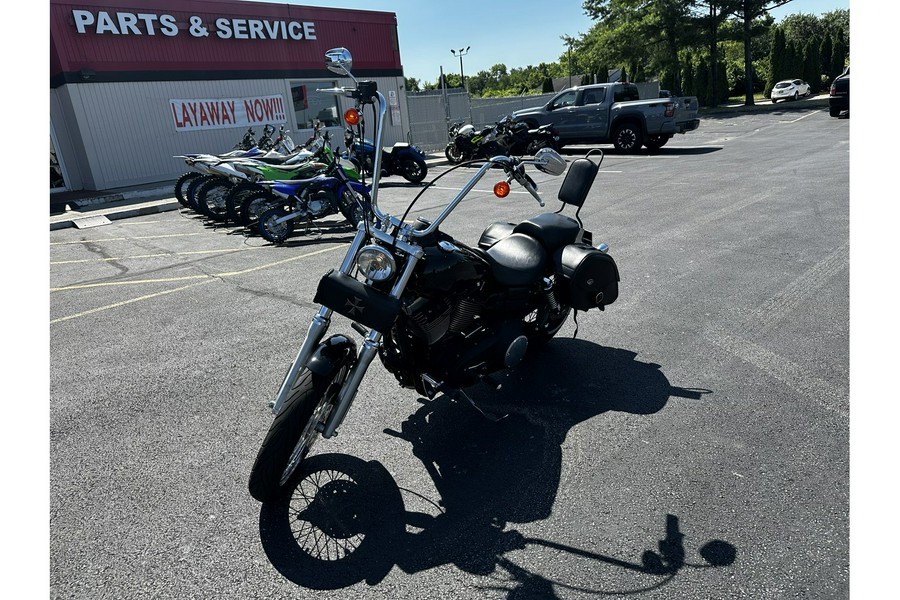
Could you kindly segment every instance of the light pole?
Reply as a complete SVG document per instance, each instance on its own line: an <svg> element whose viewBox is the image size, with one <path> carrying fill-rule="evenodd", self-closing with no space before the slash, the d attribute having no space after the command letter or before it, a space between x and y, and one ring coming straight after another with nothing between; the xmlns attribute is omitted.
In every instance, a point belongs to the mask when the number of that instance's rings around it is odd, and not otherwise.
<svg viewBox="0 0 900 600"><path fill-rule="evenodd" d="M469 50L470 46L468 46L464 49L458 49L460 50L451 49L451 52L454 56L458 56L460 61L461 82L463 88L466 89L464 76L463 69L463 56L467 54Z"/></svg>

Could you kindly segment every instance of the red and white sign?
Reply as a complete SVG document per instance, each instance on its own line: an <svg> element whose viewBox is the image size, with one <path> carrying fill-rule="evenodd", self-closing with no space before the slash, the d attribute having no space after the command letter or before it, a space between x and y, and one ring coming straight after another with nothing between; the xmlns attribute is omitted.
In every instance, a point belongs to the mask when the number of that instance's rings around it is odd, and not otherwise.
<svg viewBox="0 0 900 600"><path fill-rule="evenodd" d="M281 95L224 99L169 99L176 131L188 131L243 127L258 125L286 123L285 101Z"/></svg>

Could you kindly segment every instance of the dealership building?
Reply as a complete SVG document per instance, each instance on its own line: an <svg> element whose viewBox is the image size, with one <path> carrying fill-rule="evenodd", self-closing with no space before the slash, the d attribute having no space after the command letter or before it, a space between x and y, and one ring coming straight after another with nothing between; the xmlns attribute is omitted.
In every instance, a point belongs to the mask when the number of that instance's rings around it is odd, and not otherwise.
<svg viewBox="0 0 900 600"><path fill-rule="evenodd" d="M352 100L319 92L315 89L352 84L324 68L324 54L329 48L344 47L351 51L355 77L376 81L388 104L384 145L406 140L409 132L395 13L225 0L90 0L86 3L50 0L50 77L51 191L108 189L171 180L187 170L183 161L172 157L190 152L219 153L229 151L251 126L259 139L265 125L284 126L298 145L308 139L317 120L329 128L336 146L343 144L341 116Z"/></svg>

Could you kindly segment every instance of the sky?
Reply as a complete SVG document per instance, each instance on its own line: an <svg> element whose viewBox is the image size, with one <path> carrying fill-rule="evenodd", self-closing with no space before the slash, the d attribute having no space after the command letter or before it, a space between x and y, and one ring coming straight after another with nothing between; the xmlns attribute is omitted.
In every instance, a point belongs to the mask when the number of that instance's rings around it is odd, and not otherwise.
<svg viewBox="0 0 900 600"><path fill-rule="evenodd" d="M555 62L567 50L561 36L577 37L591 28L592 20L583 12L581 0L517 0L513 2L493 2L482 0L457 0L450 2L437 2L430 0L292 0L288 2L268 0L273 3L283 3L394 12L397 17L401 59L405 76L417 78L421 83L437 81L442 66L445 73L460 73L460 59L450 51L470 48L463 58L463 71L468 77L502 62L509 70L547 62ZM801 13L819 15L832 10L849 8L849 0L795 0L771 12L777 21L789 14Z"/></svg>

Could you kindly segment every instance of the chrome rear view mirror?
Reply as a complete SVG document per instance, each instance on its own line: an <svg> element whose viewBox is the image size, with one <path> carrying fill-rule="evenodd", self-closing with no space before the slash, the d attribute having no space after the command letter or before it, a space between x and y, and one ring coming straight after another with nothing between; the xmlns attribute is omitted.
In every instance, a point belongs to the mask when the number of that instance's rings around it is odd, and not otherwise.
<svg viewBox="0 0 900 600"><path fill-rule="evenodd" d="M541 148L534 156L533 165L542 172L556 176L561 175L566 169L567 165L566 160L562 158L558 152L550 148Z"/></svg>
<svg viewBox="0 0 900 600"><path fill-rule="evenodd" d="M326 67L331 71L340 75L349 75L352 68L352 57L350 51L345 48L341 47L329 50L325 53L326 61Z"/></svg>

